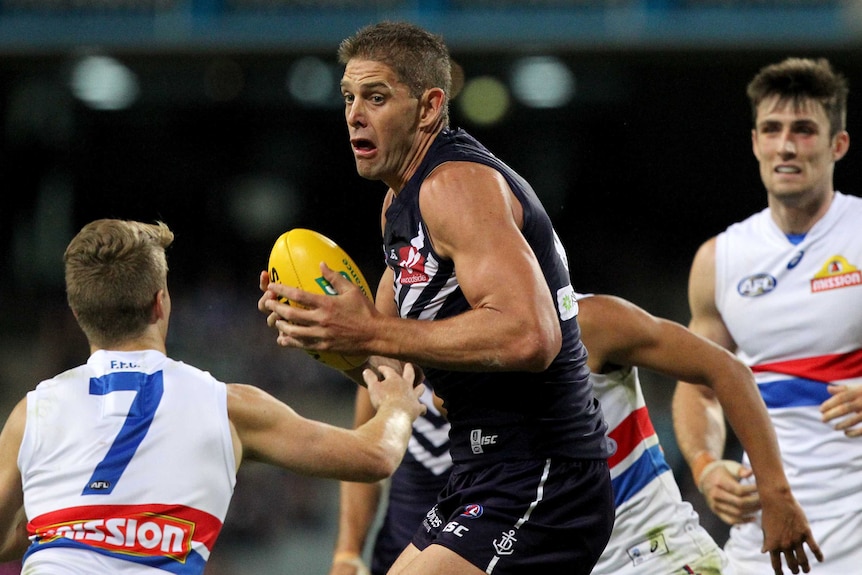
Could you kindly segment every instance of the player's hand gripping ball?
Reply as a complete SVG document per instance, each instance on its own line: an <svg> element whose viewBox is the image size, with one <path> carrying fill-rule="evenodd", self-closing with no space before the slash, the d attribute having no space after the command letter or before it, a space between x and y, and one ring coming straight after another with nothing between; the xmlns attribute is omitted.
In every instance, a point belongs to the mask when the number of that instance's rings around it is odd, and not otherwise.
<svg viewBox="0 0 862 575"><path fill-rule="evenodd" d="M281 235L276 241L271 252L268 266L270 281L299 288L309 292L336 296L336 291L330 283L322 277L320 269L321 262L350 280L373 302L373 297L364 277L354 261L334 241L319 233L308 229L296 228ZM305 350L311 357L331 367L342 370L358 367L366 361L367 356L353 356L332 352ZM282 303L296 304L281 298Z"/></svg>

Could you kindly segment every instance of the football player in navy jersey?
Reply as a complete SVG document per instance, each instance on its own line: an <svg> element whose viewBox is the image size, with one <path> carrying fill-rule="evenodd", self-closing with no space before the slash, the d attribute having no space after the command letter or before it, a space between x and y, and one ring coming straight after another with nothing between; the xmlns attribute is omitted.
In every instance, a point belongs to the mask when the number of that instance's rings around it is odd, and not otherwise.
<svg viewBox="0 0 862 575"><path fill-rule="evenodd" d="M443 400L449 421L453 470L436 506L428 514L389 573L422 574L530 573L588 575L606 544L613 525L613 501L607 458L611 453L601 409L593 394L576 318L577 304L568 271L567 256L536 193L524 179L463 130L449 127L448 100L451 93L451 60L443 39L409 23L384 22L366 27L340 44L338 57L345 67L341 83L349 141L359 176L385 183L381 222L386 267L373 303L360 301L352 283L322 265L322 275L340 295L319 298L297 289L271 283L265 270L260 277L264 293L259 303L282 346L370 355L372 365L380 361L416 362ZM301 306L278 303L280 296Z"/></svg>

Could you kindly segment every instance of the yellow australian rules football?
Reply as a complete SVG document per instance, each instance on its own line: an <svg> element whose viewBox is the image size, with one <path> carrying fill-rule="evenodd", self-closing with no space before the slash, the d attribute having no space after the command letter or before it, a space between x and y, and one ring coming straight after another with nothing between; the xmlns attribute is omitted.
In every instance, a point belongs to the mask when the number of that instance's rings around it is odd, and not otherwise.
<svg viewBox="0 0 862 575"><path fill-rule="evenodd" d="M332 240L320 233L305 228L296 228L283 233L275 242L269 258L268 268L271 281L299 288L309 292L336 295L335 288L321 275L320 263L324 262L329 268L341 274L352 282L373 302L373 296L365 279L359 268L346 252ZM360 366L366 361L367 356L344 355L339 353L304 350L314 359L336 369L345 370ZM288 301L289 305L298 305Z"/></svg>

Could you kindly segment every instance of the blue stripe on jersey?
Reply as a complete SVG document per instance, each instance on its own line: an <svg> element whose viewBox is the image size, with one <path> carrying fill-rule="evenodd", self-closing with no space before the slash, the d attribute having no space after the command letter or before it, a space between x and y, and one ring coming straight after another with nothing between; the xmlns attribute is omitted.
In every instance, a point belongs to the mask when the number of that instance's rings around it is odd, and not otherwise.
<svg viewBox="0 0 862 575"><path fill-rule="evenodd" d="M758 384L760 392L768 408L780 408L810 406L818 406L831 396L828 392L826 383L800 378L794 378Z"/></svg>
<svg viewBox="0 0 862 575"><path fill-rule="evenodd" d="M35 542L30 545L24 556L25 563L27 557L38 551L51 548L74 548L144 565L177 575L200 575L204 573L206 561L200 554L193 550L189 552L184 561L164 556L147 556L118 553L88 545L67 537L59 537L51 541L43 542Z"/></svg>
<svg viewBox="0 0 862 575"><path fill-rule="evenodd" d="M656 444L646 450L634 463L618 476L611 481L614 493L615 507L618 507L630 499L661 474L671 470L663 455L660 445Z"/></svg>

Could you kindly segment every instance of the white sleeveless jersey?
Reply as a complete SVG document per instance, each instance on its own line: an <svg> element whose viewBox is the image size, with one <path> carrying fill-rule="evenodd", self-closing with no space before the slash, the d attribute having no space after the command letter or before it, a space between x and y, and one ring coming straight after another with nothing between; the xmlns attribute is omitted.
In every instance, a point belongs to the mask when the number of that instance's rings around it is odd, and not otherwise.
<svg viewBox="0 0 862 575"><path fill-rule="evenodd" d="M610 430L608 434L612 444L616 444L616 453L608 459L615 496L616 518L610 541L593 572L599 575L623 574L664 575L691 573L729 574L723 553L705 529L700 526L698 516L690 504L684 501L664 455L646 407L636 368L628 368L604 374L590 374L594 389L600 401Z"/></svg>
<svg viewBox="0 0 862 575"><path fill-rule="evenodd" d="M33 543L25 555L24 572L60 574L89 573L141 573L168 572L182 575L201 574L222 525L235 485L235 461L227 411L226 386L207 373L151 350L139 352L95 352L87 363L39 384L27 397L27 419L18 461L22 478L28 527Z"/></svg>
<svg viewBox="0 0 862 575"><path fill-rule="evenodd" d="M787 476L793 491L810 520L862 510L862 438L848 438L822 421L818 407L828 398L827 383L862 384L862 199L836 193L829 210L797 246L792 244L774 222L766 209L730 227L716 238L716 305L738 348L737 355L752 368L776 430Z"/></svg>

